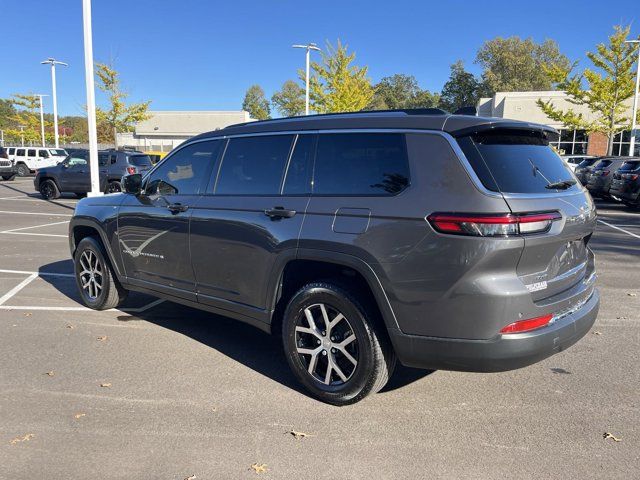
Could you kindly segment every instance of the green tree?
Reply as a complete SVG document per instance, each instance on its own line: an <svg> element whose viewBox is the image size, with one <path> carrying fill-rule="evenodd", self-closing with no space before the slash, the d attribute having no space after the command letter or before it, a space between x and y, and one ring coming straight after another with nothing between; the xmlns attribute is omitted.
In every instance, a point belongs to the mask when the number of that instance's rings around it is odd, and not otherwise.
<svg viewBox="0 0 640 480"><path fill-rule="evenodd" d="M322 53L322 62L311 62L313 73L310 77L310 92L311 108L318 113L325 113L363 110L369 105L374 95L373 88L367 74L368 70L367 66L361 67L351 64L355 59L355 53L348 54L348 47L338 40L336 48L327 41L327 48ZM300 71L300 77L304 82L304 72Z"/></svg>
<svg viewBox="0 0 640 480"><path fill-rule="evenodd" d="M258 85L252 85L246 92L242 105L242 109L248 112L252 118L260 120L270 119L270 106L269 102L265 96L264 90Z"/></svg>
<svg viewBox="0 0 640 480"><path fill-rule="evenodd" d="M107 94L109 109L96 108L96 118L99 125L98 132L98 142L113 142L117 148L117 133L133 131L135 124L149 118L148 109L151 101L147 101L136 103L126 104L126 100L129 95L121 89L119 74L115 69L113 64L96 63L96 74L98 78L98 88Z"/></svg>
<svg viewBox="0 0 640 480"><path fill-rule="evenodd" d="M13 103L11 99L0 99L0 129L4 130L10 128L15 128L14 122L15 123L12 119L16 114L17 112Z"/></svg>
<svg viewBox="0 0 640 480"><path fill-rule="evenodd" d="M428 91L420 88L416 79L414 76L402 74L394 74L394 75L382 78L374 87L374 95L370 103L367 108L371 110L422 108L436 107L438 103L439 96Z"/></svg>
<svg viewBox="0 0 640 480"><path fill-rule="evenodd" d="M541 44L537 44L530 38L523 40L516 36L506 38L499 37L488 41L478 50L475 62L483 67L482 77L485 88L490 95L500 91L522 91L551 90L554 84L541 68L543 64L555 64L567 69L570 65L569 60L559 51L559 47L555 41L548 39Z"/></svg>
<svg viewBox="0 0 640 480"><path fill-rule="evenodd" d="M580 74L571 74L574 67L549 63L542 66L550 81L557 83L558 87L566 92L569 102L575 105L586 106L592 114L590 119L586 119L581 113L577 113L571 108L564 110L555 106L551 100L545 102L538 99L537 104L549 118L563 123L569 129L583 129L589 132L600 132L608 137L608 148L607 153L611 155L613 138L616 133L630 129L631 120L626 102L634 95L635 85L635 59L636 45L624 43L630 33L630 27L615 26L613 34L609 38L609 44L600 43L596 47L596 52L586 52L596 70L587 68Z"/></svg>
<svg viewBox="0 0 640 480"><path fill-rule="evenodd" d="M451 71L449 79L445 84L441 93L439 105L442 109L453 112L462 107L469 106L476 106L483 92L482 84L478 81L474 75L466 71L462 61L460 60L451 65Z"/></svg>
<svg viewBox="0 0 640 480"><path fill-rule="evenodd" d="M280 91L277 91L272 97L271 102L282 116L289 117L302 115L305 111L305 90L292 80L286 80Z"/></svg>

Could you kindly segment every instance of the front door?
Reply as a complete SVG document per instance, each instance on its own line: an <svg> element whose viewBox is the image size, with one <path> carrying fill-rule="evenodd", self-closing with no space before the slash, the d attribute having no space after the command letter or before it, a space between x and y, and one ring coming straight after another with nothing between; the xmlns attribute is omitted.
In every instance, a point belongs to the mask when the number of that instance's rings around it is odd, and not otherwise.
<svg viewBox="0 0 640 480"><path fill-rule="evenodd" d="M138 195L127 195L120 207L118 218L118 240L125 273L131 283L195 301L195 283L189 247L189 220L195 208L219 153L221 141L206 141L193 143L175 151L145 179L143 192Z"/></svg>
<svg viewBox="0 0 640 480"><path fill-rule="evenodd" d="M275 263L280 255L294 257L309 196L310 176L316 138L316 134L295 135L276 135L232 138L228 142L216 181L194 211L191 221L191 248L199 302L218 307L230 309L257 318L262 318L269 305L270 285Z"/></svg>

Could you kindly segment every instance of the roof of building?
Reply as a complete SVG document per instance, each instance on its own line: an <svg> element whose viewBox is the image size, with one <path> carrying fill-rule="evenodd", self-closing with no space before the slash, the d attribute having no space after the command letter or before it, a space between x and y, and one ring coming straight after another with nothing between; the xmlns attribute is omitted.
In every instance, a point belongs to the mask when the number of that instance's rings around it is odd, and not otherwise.
<svg viewBox="0 0 640 480"><path fill-rule="evenodd" d="M530 128L538 130L552 130L546 125L522 122L492 117L482 117L467 115L454 115L441 111L434 111L430 112L425 109L391 111L357 112L291 117L231 125L221 130L207 132L200 135L196 138L204 138L238 134L279 132L288 130L295 131L336 129L404 129L437 130L455 134L463 133L470 129L480 129L491 128L499 126L517 128Z"/></svg>
<svg viewBox="0 0 640 480"><path fill-rule="evenodd" d="M249 113L245 111L150 111L150 118L144 121L137 123L135 127L135 134L143 136L164 136L168 135L181 136L193 136L208 131L224 128L229 125L243 122L247 122L251 120Z"/></svg>

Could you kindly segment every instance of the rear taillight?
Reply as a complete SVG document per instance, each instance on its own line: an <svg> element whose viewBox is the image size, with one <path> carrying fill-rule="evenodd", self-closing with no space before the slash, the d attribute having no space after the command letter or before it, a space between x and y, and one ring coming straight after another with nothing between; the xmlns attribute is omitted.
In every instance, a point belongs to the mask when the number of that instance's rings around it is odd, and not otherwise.
<svg viewBox="0 0 640 480"><path fill-rule="evenodd" d="M604 170L601 172L601 176L608 176L610 173L610 171L608 170Z"/></svg>
<svg viewBox="0 0 640 480"><path fill-rule="evenodd" d="M633 181L637 180L639 176L638 174L631 174L626 176L627 178Z"/></svg>
<svg viewBox="0 0 640 480"><path fill-rule="evenodd" d="M136 172L136 168L131 166L128 166L126 169L128 174L135 174Z"/></svg>
<svg viewBox="0 0 640 480"><path fill-rule="evenodd" d="M500 330L500 333L504 334L521 333L537 329L547 325L553 318L553 314L549 314L544 316L532 318L531 319L521 320L511 323Z"/></svg>
<svg viewBox="0 0 640 480"><path fill-rule="evenodd" d="M507 236L525 234L543 233L549 230L553 222L562 218L559 212L547 212L549 213L483 215L469 214L433 213L426 218L437 232L450 234L488 237L497 236Z"/></svg>

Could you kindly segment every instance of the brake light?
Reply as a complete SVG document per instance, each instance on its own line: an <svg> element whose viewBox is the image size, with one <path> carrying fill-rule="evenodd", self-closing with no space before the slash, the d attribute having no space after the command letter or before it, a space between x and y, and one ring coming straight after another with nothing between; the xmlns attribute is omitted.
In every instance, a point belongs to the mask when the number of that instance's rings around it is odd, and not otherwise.
<svg viewBox="0 0 640 480"><path fill-rule="evenodd" d="M632 174L627 177L634 181L638 179L638 174Z"/></svg>
<svg viewBox="0 0 640 480"><path fill-rule="evenodd" d="M522 214L485 214L487 215L436 213L430 215L426 218L436 231L449 234L487 237L492 236L507 236L525 234L543 233L549 230L553 222L562 218L559 212L550 212L546 213Z"/></svg>
<svg viewBox="0 0 640 480"><path fill-rule="evenodd" d="M501 329L500 333L504 334L521 333L537 329L547 325L553 318L552 314L542 316L524 320L520 320L509 324Z"/></svg>
<svg viewBox="0 0 640 480"><path fill-rule="evenodd" d="M601 176L605 176L609 175L610 171L608 170L604 170L601 172Z"/></svg>
<svg viewBox="0 0 640 480"><path fill-rule="evenodd" d="M136 168L131 166L128 166L126 169L128 174L135 174L136 172Z"/></svg>

